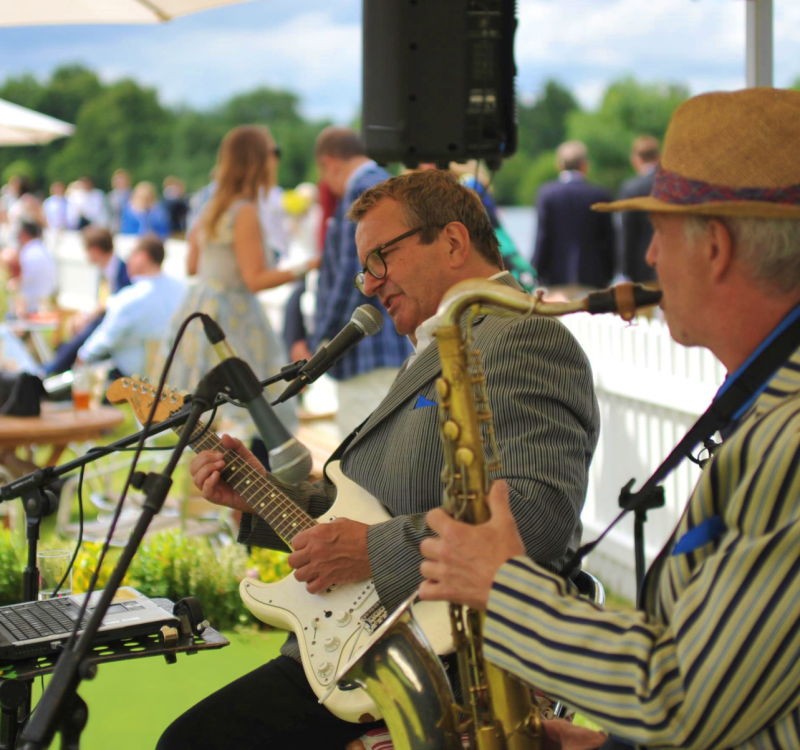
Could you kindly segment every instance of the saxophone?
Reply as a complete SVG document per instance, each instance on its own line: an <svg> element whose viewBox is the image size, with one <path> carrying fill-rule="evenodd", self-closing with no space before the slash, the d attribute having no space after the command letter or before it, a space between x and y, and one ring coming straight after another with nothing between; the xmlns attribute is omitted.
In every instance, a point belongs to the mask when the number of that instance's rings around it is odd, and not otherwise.
<svg viewBox="0 0 800 750"><path fill-rule="evenodd" d="M469 736L469 747L478 750L541 750L543 742L542 715L532 698L531 687L483 659L483 630L486 613L451 604L450 616L462 694L462 704L455 702L444 668L410 613L415 594L383 623L370 648L354 657L338 676L339 681L363 687L379 705L397 750L455 750L462 747L462 733ZM479 525L489 519L487 497L491 475L501 467L480 353L472 348L472 324L478 315L561 315L582 311L593 313L614 312L631 321L637 307L657 304L661 291L625 283L574 302L546 302L541 298L490 281L476 279L458 283L447 292L437 312L436 338L441 360L442 376L437 382L440 431L445 459L442 477L444 483L443 506L456 520ZM466 313L465 334L459 324Z"/></svg>

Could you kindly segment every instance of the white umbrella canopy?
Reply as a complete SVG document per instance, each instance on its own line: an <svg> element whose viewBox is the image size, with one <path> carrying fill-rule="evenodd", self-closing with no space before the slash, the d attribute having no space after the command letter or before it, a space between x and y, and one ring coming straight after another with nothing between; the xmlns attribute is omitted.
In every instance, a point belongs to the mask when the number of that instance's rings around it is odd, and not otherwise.
<svg viewBox="0 0 800 750"><path fill-rule="evenodd" d="M4 3L0 15L0 26L71 24L117 23L122 24L163 22L179 16L216 7L238 3L243 0L24 0L24 2Z"/></svg>
<svg viewBox="0 0 800 750"><path fill-rule="evenodd" d="M74 131L74 126L63 121L0 99L0 146L18 146L46 144L55 139L72 135Z"/></svg>

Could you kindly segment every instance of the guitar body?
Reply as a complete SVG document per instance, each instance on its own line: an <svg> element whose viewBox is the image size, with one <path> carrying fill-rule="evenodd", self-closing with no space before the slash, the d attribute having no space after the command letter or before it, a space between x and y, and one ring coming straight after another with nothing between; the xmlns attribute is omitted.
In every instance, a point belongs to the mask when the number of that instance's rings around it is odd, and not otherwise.
<svg viewBox="0 0 800 750"><path fill-rule="evenodd" d="M266 583L246 578L241 582L240 591L244 604L258 619L274 627L293 632L297 638L305 674L315 694L320 697L327 693L341 667L371 643L373 635L388 614L382 607L371 579L357 583L334 586L326 592L315 595L307 593L305 586L291 575L276 583ZM337 499L327 513L316 520L327 524L337 518L347 518L371 525L391 519L385 508L365 490L344 476L337 461L327 466L327 475L337 488ZM365 722L381 719L380 710L362 688L346 689L336 688L324 704L340 719L351 722ZM442 654L453 651L447 603L421 602L414 605L414 615L437 653Z"/></svg>

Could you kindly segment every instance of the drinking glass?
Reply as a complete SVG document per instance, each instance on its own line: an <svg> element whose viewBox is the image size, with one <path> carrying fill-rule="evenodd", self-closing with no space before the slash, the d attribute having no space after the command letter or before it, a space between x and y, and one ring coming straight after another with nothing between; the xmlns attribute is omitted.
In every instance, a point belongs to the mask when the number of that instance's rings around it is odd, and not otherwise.
<svg viewBox="0 0 800 750"><path fill-rule="evenodd" d="M91 390L91 374L89 368L82 366L76 366L73 370L72 394L73 406L76 411L85 411L90 408Z"/></svg>
<svg viewBox="0 0 800 750"><path fill-rule="evenodd" d="M54 592L68 568L72 553L68 550L57 549L42 551L37 553L39 572L39 600L52 598ZM72 569L58 592L58 597L72 595Z"/></svg>

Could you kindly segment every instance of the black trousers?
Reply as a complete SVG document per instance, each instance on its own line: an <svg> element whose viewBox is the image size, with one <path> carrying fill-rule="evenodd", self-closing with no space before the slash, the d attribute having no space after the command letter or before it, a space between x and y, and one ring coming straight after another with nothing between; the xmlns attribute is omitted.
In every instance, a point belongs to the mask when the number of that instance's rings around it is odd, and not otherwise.
<svg viewBox="0 0 800 750"><path fill-rule="evenodd" d="M355 724L340 720L318 703L300 664L289 657L280 656L270 662L233 682L201 701L170 725L159 740L156 750L284 750L288 748L336 750L383 723Z"/></svg>

